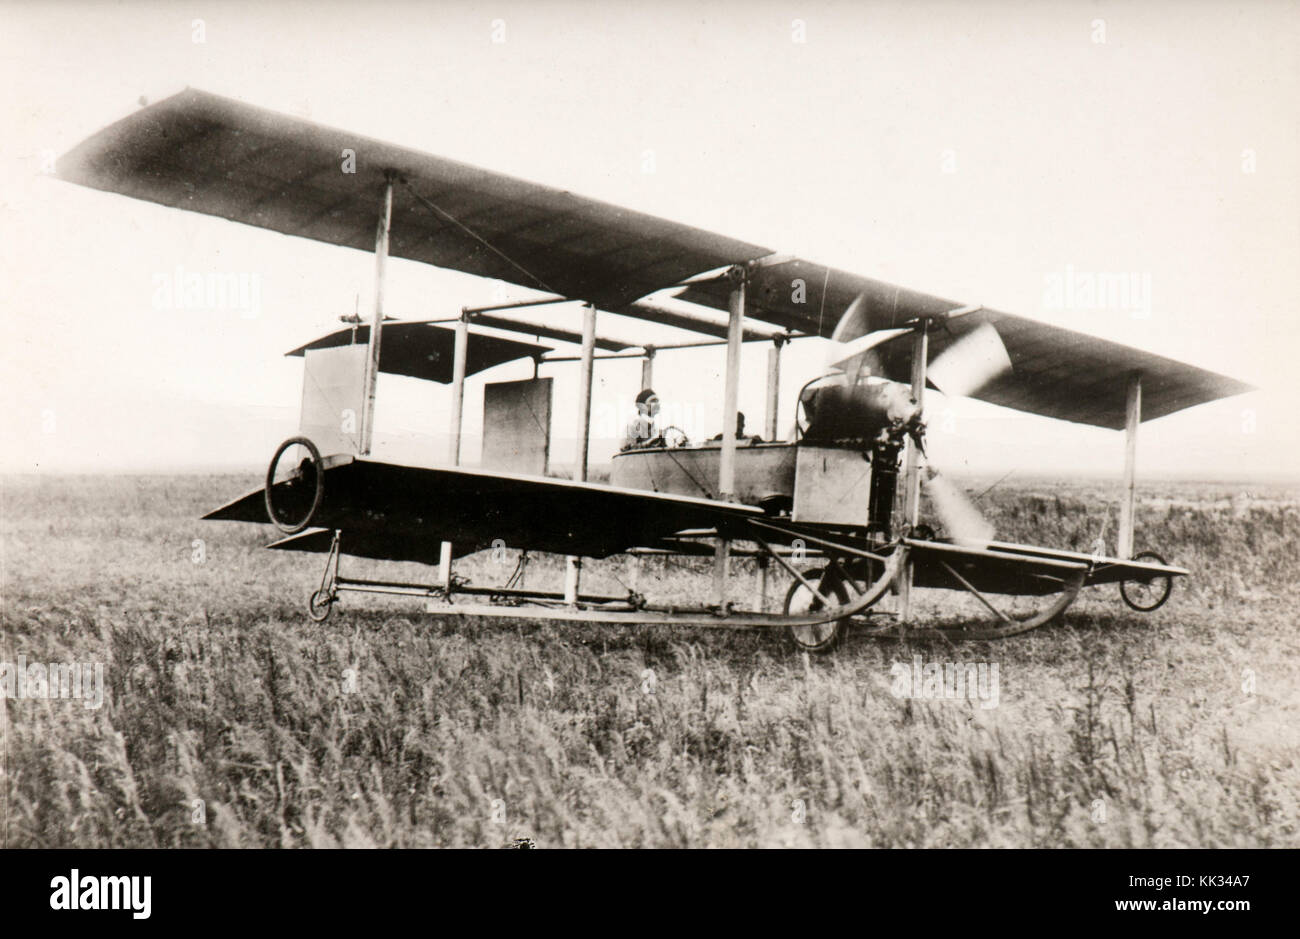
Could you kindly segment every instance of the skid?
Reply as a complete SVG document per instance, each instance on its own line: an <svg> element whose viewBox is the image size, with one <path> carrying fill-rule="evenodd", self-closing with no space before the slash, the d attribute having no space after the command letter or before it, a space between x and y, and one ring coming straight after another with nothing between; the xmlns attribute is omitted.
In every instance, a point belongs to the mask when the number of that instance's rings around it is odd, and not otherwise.
<svg viewBox="0 0 1300 939"><path fill-rule="evenodd" d="M887 592L896 591L917 550L955 557L984 557L989 552L916 542L906 538L884 544L846 543L832 535L818 534L765 520L752 522L745 536L755 547L754 554L768 557L821 600L820 608L799 614L773 613L725 605L653 604L638 594L579 594L574 602L566 602L563 592L530 588L473 586L466 584L437 585L349 578L339 574L341 533L335 531L320 587L309 604L312 617L324 620L341 593L349 592L412 597L426 601L425 611L432 614L626 625L675 625L709 628L797 628L839 622L863 627L867 635L884 638L943 638L992 639L1018 634L1050 622L1073 602L1084 583L1087 567L1076 562L1038 559L1037 564L1051 568L1059 587L1037 612L1013 618L1002 613L986 595L944 560L939 561L961 588L975 597L993 615L994 623L968 623L950 627L935 627L901 621L896 613L869 609ZM796 536L804 538L817 547L819 556L842 575L849 588L847 602L840 602L818 591L815 572L797 570L778 541ZM845 568L872 562L879 566L873 577L862 584Z"/></svg>
<svg viewBox="0 0 1300 939"><path fill-rule="evenodd" d="M891 587L906 561L907 549L901 546L888 555L877 555L855 547L845 547L846 556L869 556L882 562L883 569L878 581L843 604L827 603L823 609L796 615L737 609L731 606L675 605L655 604L632 592L622 596L579 594L574 603L566 603L561 592L522 588L426 585L416 583L348 578L339 574L341 533L335 531L320 587L312 597L308 609L314 619L322 622L342 592L405 596L426 599L426 612L447 615L461 615L608 623L612 625L682 625L699 627L758 628L813 626L862 614ZM781 552L756 535L757 552L771 557L802 580ZM471 597L471 603L458 602L459 597Z"/></svg>

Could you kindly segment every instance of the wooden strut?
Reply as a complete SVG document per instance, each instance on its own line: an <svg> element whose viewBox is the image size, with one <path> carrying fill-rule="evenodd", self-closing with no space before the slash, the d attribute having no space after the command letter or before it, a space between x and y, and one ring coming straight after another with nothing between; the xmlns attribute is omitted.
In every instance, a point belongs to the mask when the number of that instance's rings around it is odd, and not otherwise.
<svg viewBox="0 0 1300 939"><path fill-rule="evenodd" d="M373 317L369 337L369 345L364 378L364 391L360 454L369 455L372 446L376 391L380 362L386 277L386 263L388 259L393 199L393 177L391 173L386 176L376 230L375 255L375 291Z"/></svg>
<svg viewBox="0 0 1300 939"><path fill-rule="evenodd" d="M1137 436L1141 419L1142 382L1140 374L1132 374L1129 379L1127 387L1125 435L1125 454L1120 509L1120 519L1116 555L1123 560L1130 560L1134 554L1135 500L1135 483Z"/></svg>
<svg viewBox="0 0 1300 939"><path fill-rule="evenodd" d="M464 389L466 378L468 342L468 316L463 314L456 320L453 356L453 374L448 447L448 462L453 466L459 466L461 460L464 401ZM440 558L439 567L444 590L450 590L453 574L453 543L444 541L440 546Z"/></svg>
<svg viewBox="0 0 1300 939"><path fill-rule="evenodd" d="M732 286L729 298L729 317L728 324L722 436L719 458L718 499L724 502L735 502L735 471L737 440L735 430L738 415L739 375L744 335L744 323L746 308L747 271L742 265L732 266L728 273ZM728 602L727 584L730 562L730 541L719 532L715 548L714 571L714 597L718 606L725 608Z"/></svg>
<svg viewBox="0 0 1300 939"><path fill-rule="evenodd" d="M900 545L887 557L848 547L844 553L883 561L882 575L863 592L842 567L838 557L828 556L828 561L859 596L847 604L836 606L761 537L750 535L768 557L773 558L822 602L822 610L799 615L735 610L713 606L684 606L641 603L636 596L580 595L570 604L560 592L498 587L459 587L447 592L440 586L343 578L339 573L341 532L335 531L318 594L328 611L343 592L371 593L425 598L428 613L629 625L677 625L699 627L749 628L813 626L862 614L891 588L909 564L907 544ZM1048 623L1072 604L1084 584L1088 569L1083 566L1061 578L1062 590L1053 604L1020 621L1002 614L965 578L945 562L941 562L951 575L1002 621L995 627L906 628L909 638L938 638L997 639L1019 634ZM869 631L872 637L901 637L902 625L890 623ZM454 594L489 598L495 602L462 604L452 601Z"/></svg>
<svg viewBox="0 0 1300 939"><path fill-rule="evenodd" d="M907 528L909 532L916 529L919 519L920 481L918 460L919 455L917 442L909 438L906 443L904 474L904 509ZM927 369L929 320L921 319L914 324L911 370L911 395L918 406L923 408ZM899 583L898 600L899 622L905 626L911 618L911 598L913 573L909 563L905 569Z"/></svg>
<svg viewBox="0 0 1300 939"><path fill-rule="evenodd" d="M1087 575L1087 569L1084 565L1062 578L1062 591L1054 602L1032 616L1019 620L1007 617L995 608L966 579L962 577L945 562L940 562L959 582L1002 621L1000 626L970 628L963 626L918 628L910 625L905 629L908 638L940 638L997 639L1019 634L1046 624L1059 615L1073 603L1082 587Z"/></svg>
<svg viewBox="0 0 1300 939"><path fill-rule="evenodd" d="M725 607L645 604L633 596L622 598L582 594L570 603L564 594L530 589L454 587L448 591L441 586L345 578L339 575L340 532L336 532L319 592L332 606L342 592L370 593L425 598L429 613L603 623L614 625L677 625L739 628L810 626L861 614L889 588L901 568L907 549L903 546L886 560L883 574L873 586L850 603L838 606L822 597L808 581L786 564L787 569L824 602L821 610L793 616L759 611L736 611ZM457 594L498 599L504 604L484 603L459 604L451 599ZM768 555L785 564L779 553L760 541Z"/></svg>
<svg viewBox="0 0 1300 939"><path fill-rule="evenodd" d="M778 336L773 339L773 345L768 349L765 424L766 439L775 442L778 438L781 351L785 341L784 337ZM766 610L769 590L770 566L764 554L758 565L760 609Z"/></svg>
<svg viewBox="0 0 1300 939"><path fill-rule="evenodd" d="M814 585L791 565L774 552L770 552L770 556L776 559L780 565L812 593L824 606L829 607L834 605L833 601L822 595ZM769 547L760 539L759 543L765 547Z"/></svg>
<svg viewBox="0 0 1300 939"><path fill-rule="evenodd" d="M1002 621L1007 624L1014 622L999 610L976 588L972 584L945 561L940 560L940 564L952 576L969 592L975 596L979 602Z"/></svg>
<svg viewBox="0 0 1300 939"><path fill-rule="evenodd" d="M581 349L581 365L579 375L579 400L578 429L573 477L575 481L586 482L588 474L588 458L592 402L592 385L597 311L594 305L588 303L583 306L583 327ZM565 598L568 603L576 605L579 601L582 559L576 556L567 556L566 561L566 575Z"/></svg>
<svg viewBox="0 0 1300 939"><path fill-rule="evenodd" d="M748 524L752 527L758 527L799 538L846 554L879 561L885 561L892 555L876 553L865 549L830 541L812 534L801 529L787 529L780 526L756 519L749 519Z"/></svg>

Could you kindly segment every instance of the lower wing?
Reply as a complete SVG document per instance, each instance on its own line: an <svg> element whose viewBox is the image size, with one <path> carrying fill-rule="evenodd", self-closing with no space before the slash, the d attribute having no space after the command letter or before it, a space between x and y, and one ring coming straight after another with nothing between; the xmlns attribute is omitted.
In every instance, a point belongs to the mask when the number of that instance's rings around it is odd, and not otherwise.
<svg viewBox="0 0 1300 939"><path fill-rule="evenodd" d="M436 563L441 542L450 541L460 556L501 543L506 547L601 558L635 547L653 547L680 531L707 529L724 530L765 514L760 507L551 478L514 475L460 468L428 468L347 457L326 460L320 505L309 520L314 529L273 543L270 547L293 550L328 551L328 530L343 530L342 551L360 556ZM205 519L268 523L264 489L258 489L205 515Z"/></svg>

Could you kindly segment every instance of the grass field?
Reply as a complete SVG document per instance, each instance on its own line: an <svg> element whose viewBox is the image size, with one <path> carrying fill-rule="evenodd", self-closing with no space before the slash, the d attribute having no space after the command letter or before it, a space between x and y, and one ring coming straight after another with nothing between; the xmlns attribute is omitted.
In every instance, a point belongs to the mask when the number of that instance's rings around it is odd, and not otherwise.
<svg viewBox="0 0 1300 939"><path fill-rule="evenodd" d="M4 700L3 843L7 846L501 846L528 837L540 846L1293 846L1300 843L1300 551L1300 494L1282 487L1148 482L1139 507L1138 542L1195 571L1165 607L1147 617L1127 611L1113 586L1090 591L1056 624L998 643L900 643L854 637L832 656L809 657L790 651L778 635L430 617L417 602L351 596L325 625L309 622L302 606L320 576L320 557L262 551L270 527L196 521L202 512L256 485L252 478L191 476L10 478L3 480L0 662L103 663L104 703L95 710L76 700ZM982 503L1004 539L1087 550L1115 494L1101 484L1006 482ZM965 700L909 700L891 695L891 664L921 661L996 663L1000 690L996 708ZM676 566L643 574L642 588L680 594L706 589L707 578ZM503 583L514 565L479 556L462 566L475 583ZM589 565L589 584L616 588L622 562ZM429 580L433 571L413 566L384 575ZM345 558L351 573L377 569Z"/></svg>

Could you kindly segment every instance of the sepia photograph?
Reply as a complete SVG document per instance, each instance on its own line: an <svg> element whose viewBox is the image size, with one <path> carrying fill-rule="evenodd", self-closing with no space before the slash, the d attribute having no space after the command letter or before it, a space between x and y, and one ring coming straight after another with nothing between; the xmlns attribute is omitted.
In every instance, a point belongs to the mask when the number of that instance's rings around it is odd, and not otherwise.
<svg viewBox="0 0 1300 939"><path fill-rule="evenodd" d="M3 445L0 449L0 839L7 868L41 857L25 907L167 922L165 868L292 872L309 855L364 869L360 854L263 849L861 849L860 864L933 864L994 889L1000 865L1109 864L1073 890L1089 910L1249 913L1253 867L1300 845L1300 390L1294 297L1300 253L1300 8L1295 2L842 0L317 2L24 2L0 1Z"/></svg>

